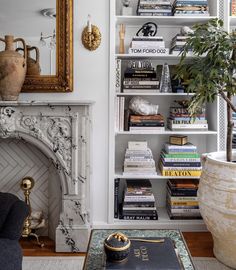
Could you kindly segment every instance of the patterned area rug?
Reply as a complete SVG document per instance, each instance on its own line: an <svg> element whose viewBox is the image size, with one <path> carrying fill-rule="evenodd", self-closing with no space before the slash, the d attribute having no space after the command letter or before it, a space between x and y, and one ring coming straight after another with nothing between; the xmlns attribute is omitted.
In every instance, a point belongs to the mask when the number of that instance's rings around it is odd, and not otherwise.
<svg viewBox="0 0 236 270"><path fill-rule="evenodd" d="M23 262L23 270L77 270L82 270L83 265L84 257L24 257ZM230 270L232 269L225 266L219 262L214 258L210 258L204 257L202 258L193 258L194 263L196 268L196 270Z"/></svg>

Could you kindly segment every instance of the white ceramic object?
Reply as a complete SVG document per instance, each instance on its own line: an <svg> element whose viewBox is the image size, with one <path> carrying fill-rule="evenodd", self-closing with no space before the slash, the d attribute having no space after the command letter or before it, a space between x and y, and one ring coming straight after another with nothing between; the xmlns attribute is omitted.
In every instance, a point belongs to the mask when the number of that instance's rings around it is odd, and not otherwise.
<svg viewBox="0 0 236 270"><path fill-rule="evenodd" d="M200 210L209 231L212 233L214 242L214 254L219 261L236 270L236 163L230 162L226 162L226 156L225 152L213 152L203 157L204 168L201 177L198 193ZM236 151L233 155L236 160Z"/></svg>

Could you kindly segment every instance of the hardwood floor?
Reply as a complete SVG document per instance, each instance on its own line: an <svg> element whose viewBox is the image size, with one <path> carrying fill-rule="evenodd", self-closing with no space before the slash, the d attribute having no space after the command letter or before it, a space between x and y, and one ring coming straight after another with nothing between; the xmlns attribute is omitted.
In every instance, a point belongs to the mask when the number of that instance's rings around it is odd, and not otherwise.
<svg viewBox="0 0 236 270"><path fill-rule="evenodd" d="M183 234L188 247L193 257L213 257L213 242L211 234L207 232L185 232ZM20 240L21 245L23 249L23 252L24 256L83 256L86 254L84 253L56 253L55 251L55 247L54 242L47 237L41 237L40 239L45 245L43 248L39 247L34 239L24 239Z"/></svg>

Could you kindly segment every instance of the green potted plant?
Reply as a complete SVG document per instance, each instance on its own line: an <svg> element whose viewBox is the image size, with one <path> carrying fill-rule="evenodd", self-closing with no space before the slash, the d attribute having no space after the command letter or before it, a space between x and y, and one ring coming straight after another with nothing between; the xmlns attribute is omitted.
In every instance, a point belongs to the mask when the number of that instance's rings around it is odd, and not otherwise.
<svg viewBox="0 0 236 270"><path fill-rule="evenodd" d="M190 113L194 116L198 110L208 102L214 102L219 95L226 102L227 110L227 133L226 152L218 152L206 154L203 159L204 165L200 181L198 193L200 211L209 231L212 233L214 242L214 253L217 258L225 264L236 269L236 169L236 163L232 162L236 157L232 151L232 137L234 124L232 120L232 112L236 112L236 107L233 103L233 97L236 93L235 81L236 61L236 54L235 35L230 34L223 29L223 21L214 19L204 24L196 25L193 27L194 33L190 34L182 54L180 62L177 69L177 77L182 78L185 74L189 75L187 90L194 93L190 100L189 109ZM195 57L190 61L186 61L186 57L191 49Z"/></svg>

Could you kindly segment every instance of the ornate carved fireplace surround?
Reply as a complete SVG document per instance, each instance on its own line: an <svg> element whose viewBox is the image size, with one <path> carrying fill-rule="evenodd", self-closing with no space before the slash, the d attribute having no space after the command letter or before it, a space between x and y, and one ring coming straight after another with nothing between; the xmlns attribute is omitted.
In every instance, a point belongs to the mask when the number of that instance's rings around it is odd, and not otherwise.
<svg viewBox="0 0 236 270"><path fill-rule="evenodd" d="M56 228L55 236L57 252L71 252L86 251L89 232L89 207L90 157L90 136L91 108L92 102L37 102L33 101L29 102L4 102L0 101L0 140L12 138L29 142L35 146L43 152L53 164L57 172L58 186L60 184L61 194L59 223Z"/></svg>

